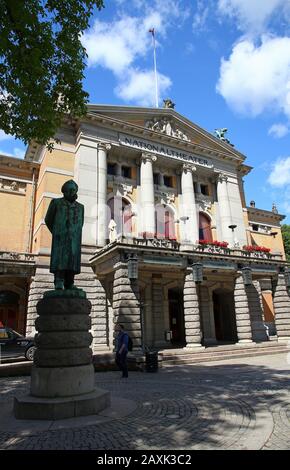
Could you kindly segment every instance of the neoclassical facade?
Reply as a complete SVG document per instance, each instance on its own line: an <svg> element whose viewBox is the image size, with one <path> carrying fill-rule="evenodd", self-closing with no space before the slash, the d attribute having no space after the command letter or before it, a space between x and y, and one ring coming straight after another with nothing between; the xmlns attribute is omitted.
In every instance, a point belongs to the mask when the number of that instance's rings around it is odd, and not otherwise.
<svg viewBox="0 0 290 470"><path fill-rule="evenodd" d="M0 306L1 320L19 330L33 334L37 303L44 291L53 287L53 279L49 271L50 235L43 220L51 198L61 197L60 188L66 180L73 178L79 186L79 200L85 207L82 247L82 271L76 283L85 290L92 305L92 323L93 347L95 351L112 351L114 323L120 320L131 334L136 352L147 346L162 349L173 348L188 349L217 344L267 341L267 331L279 342L290 338L290 281L284 251L280 225L283 218L274 206L270 211L256 208L254 201L247 205L242 180L252 169L244 163L246 157L228 143L215 137L172 109L160 109L114 106L89 105L86 118L64 123L57 136L52 153L32 141L23 160L0 156L0 200L2 217L0 223Z"/></svg>

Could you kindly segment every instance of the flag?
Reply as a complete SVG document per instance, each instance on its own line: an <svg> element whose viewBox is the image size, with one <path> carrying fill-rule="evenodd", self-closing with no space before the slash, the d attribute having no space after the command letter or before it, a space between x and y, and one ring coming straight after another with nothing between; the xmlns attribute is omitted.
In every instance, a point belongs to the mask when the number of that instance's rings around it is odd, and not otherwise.
<svg viewBox="0 0 290 470"><path fill-rule="evenodd" d="M152 33L153 37L155 34L155 29L153 28L148 30L150 31L148 32Z"/></svg>

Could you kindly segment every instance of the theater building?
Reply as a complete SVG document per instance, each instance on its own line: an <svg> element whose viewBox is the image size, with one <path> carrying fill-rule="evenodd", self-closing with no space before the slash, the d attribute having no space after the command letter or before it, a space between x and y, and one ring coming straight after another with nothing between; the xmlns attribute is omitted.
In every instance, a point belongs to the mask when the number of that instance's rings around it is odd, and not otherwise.
<svg viewBox="0 0 290 470"><path fill-rule="evenodd" d="M85 290L91 303L93 346L95 351L112 351L114 322L120 321L131 334L136 352L146 346L162 349L170 348L190 350L216 344L261 342L267 340L267 331L279 342L290 338L290 280L284 251L280 225L283 218L274 206L271 210L257 209L253 201L247 206L242 181L252 169L245 162L245 156L223 138L219 139L190 121L172 108L161 109L115 106L89 105L86 118L65 122L56 137L53 152L32 142L29 146L24 160L0 156L0 243L0 314L2 322L21 332L33 333L37 303L44 291L53 288L53 278L49 271L51 237L44 220L50 200L62 196L60 189L65 180L74 179L79 186L78 199L85 207L82 247L82 272L77 277L77 285Z"/></svg>

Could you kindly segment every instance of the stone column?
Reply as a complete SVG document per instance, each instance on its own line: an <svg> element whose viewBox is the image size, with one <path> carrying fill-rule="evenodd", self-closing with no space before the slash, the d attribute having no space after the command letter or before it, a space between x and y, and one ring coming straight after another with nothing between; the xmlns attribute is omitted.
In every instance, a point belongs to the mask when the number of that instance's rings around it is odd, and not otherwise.
<svg viewBox="0 0 290 470"><path fill-rule="evenodd" d="M184 286L184 310L185 330L186 348L202 348L201 343L201 332L200 311L198 291L198 286L193 280L192 268L188 268L186 271Z"/></svg>
<svg viewBox="0 0 290 470"><path fill-rule="evenodd" d="M262 306L261 291L259 281L254 280L252 285L247 287L247 295L250 314L251 323L252 331L253 341L267 341L266 329L264 325L263 307Z"/></svg>
<svg viewBox="0 0 290 470"><path fill-rule="evenodd" d="M138 280L130 280L128 277L128 268L126 263L119 262L114 266L113 297L114 321L116 323L118 322L124 325L125 330L129 333L133 341L133 350L137 351L141 349L142 343L140 307L140 297Z"/></svg>
<svg viewBox="0 0 290 470"><path fill-rule="evenodd" d="M155 210L154 191L153 168L153 163L157 160L156 156L149 154L143 153L141 159L140 179L141 193L140 192L141 200L141 207L143 223L142 226L142 231L147 233L154 234L155 232Z"/></svg>
<svg viewBox="0 0 290 470"><path fill-rule="evenodd" d="M238 276L235 283L234 297L235 305L235 309L237 330L238 342L241 343L252 343L252 334L250 314L246 289L244 285L242 274L238 272Z"/></svg>
<svg viewBox="0 0 290 470"><path fill-rule="evenodd" d="M107 210L107 153L111 148L111 144L99 143L98 146L98 179L97 202L97 211L98 215L97 232L97 245L101 247L106 244L107 234L108 229L107 227L108 223Z"/></svg>
<svg viewBox="0 0 290 470"><path fill-rule="evenodd" d="M223 241L227 241L231 247L235 244L234 236L234 232L228 228L232 223L232 218L229 197L228 193L227 184L228 179L226 175L220 174L218 178L217 185L217 195L219 211L219 220L220 224L219 231L221 233Z"/></svg>
<svg viewBox="0 0 290 470"><path fill-rule="evenodd" d="M274 301L275 321L278 341L290 341L290 289L286 286L284 274L278 274L278 281L276 289L274 296Z"/></svg>
<svg viewBox="0 0 290 470"><path fill-rule="evenodd" d="M188 219L182 222L183 242L188 242L195 245L199 241L198 219L198 215L196 209L195 197L193 181L193 174L196 170L195 166L188 164L184 164L183 167L181 178L182 204L182 217L188 217Z"/></svg>

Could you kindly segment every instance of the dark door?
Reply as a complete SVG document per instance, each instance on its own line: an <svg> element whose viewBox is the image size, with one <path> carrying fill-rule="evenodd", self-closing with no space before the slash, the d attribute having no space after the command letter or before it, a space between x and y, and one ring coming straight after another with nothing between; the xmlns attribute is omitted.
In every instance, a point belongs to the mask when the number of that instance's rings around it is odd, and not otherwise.
<svg viewBox="0 0 290 470"><path fill-rule="evenodd" d="M216 337L217 341L232 342L237 342L237 331L236 327L235 314L233 293L225 290L218 290L213 293L214 316Z"/></svg>
<svg viewBox="0 0 290 470"><path fill-rule="evenodd" d="M174 343L181 346L185 345L185 334L184 321L183 298L183 294L181 289L171 289L168 291L169 309L170 330L172 331L172 343Z"/></svg>

